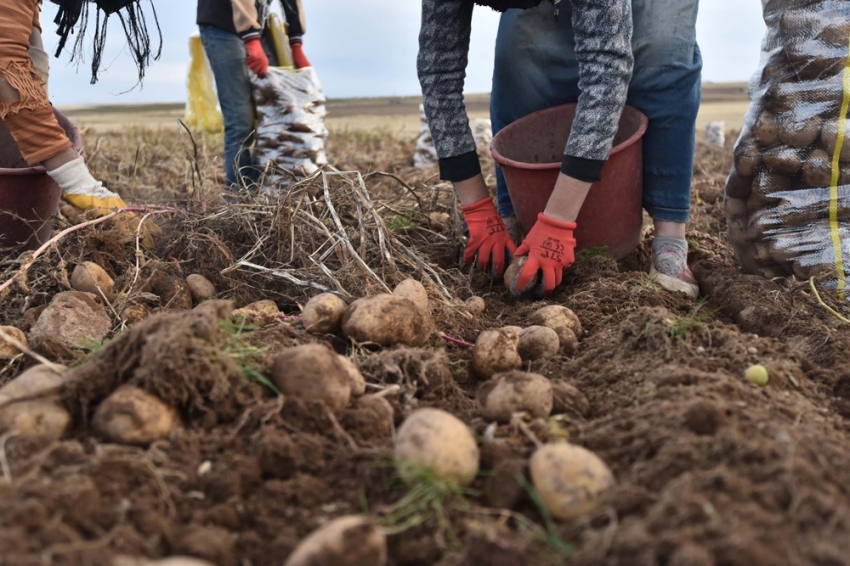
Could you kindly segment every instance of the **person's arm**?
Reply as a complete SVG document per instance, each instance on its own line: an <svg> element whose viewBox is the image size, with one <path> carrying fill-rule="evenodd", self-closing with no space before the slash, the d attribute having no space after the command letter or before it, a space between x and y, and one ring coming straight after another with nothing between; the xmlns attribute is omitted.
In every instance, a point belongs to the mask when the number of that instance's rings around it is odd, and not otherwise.
<svg viewBox="0 0 850 566"><path fill-rule="evenodd" d="M632 26L631 2L627 0L572 0L572 18L579 69L579 99L573 124L562 162L561 171L547 206L517 252L518 255L528 255L529 259L511 286L515 295L526 291L538 271L542 271L543 294L549 294L562 282L563 270L574 263L575 221L592 183L601 179L601 170L609 156L626 99L634 61L631 48Z"/></svg>
<svg viewBox="0 0 850 566"><path fill-rule="evenodd" d="M243 40L247 52L246 65L260 77L264 77L268 71L269 61L261 42L261 33L263 26L259 19L259 15L254 0L231 0L234 28L236 32Z"/></svg>
<svg viewBox="0 0 850 566"><path fill-rule="evenodd" d="M303 50L303 36L306 30L306 20L301 0L280 0L286 21L288 30L289 42L294 66L298 69L312 66Z"/></svg>
<svg viewBox="0 0 850 566"><path fill-rule="evenodd" d="M452 182L462 205L469 233L469 239L464 255L466 263L471 263L477 255L479 269L486 270L491 263L494 276L500 277L506 266L508 255L516 249L494 205L483 178L463 98L463 92L470 40L473 2L466 0L423 0L417 69L423 96L423 105L439 159L441 179Z"/></svg>

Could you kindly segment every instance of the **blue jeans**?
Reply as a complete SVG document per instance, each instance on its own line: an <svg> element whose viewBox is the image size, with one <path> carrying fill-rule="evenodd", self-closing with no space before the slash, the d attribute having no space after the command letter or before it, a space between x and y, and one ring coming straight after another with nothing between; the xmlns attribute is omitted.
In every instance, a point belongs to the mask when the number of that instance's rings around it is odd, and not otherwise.
<svg viewBox="0 0 850 566"><path fill-rule="evenodd" d="M224 124L225 167L228 186L250 185L258 180L259 173L255 166L251 148L254 140L255 126L255 112L250 78L246 63L247 53L243 41L239 36L215 27L203 25L200 28L201 39L215 79L218 97L222 112ZM266 44L267 54L271 52Z"/></svg>
<svg viewBox="0 0 850 566"><path fill-rule="evenodd" d="M635 62L627 103L641 110L650 120L643 142L644 175L643 206L653 219L681 222L688 221L695 145L695 122L700 103L702 58L696 40L695 26L699 0L632 0L634 24L633 47ZM562 2L559 22L554 22L551 4L544 1L539 7L525 11L512 9L502 15L498 32L491 102L491 117L494 134L509 124L528 114L549 107L577 101L580 91L570 2ZM499 211L502 216L514 216L514 211L501 170L497 168L497 196Z"/></svg>

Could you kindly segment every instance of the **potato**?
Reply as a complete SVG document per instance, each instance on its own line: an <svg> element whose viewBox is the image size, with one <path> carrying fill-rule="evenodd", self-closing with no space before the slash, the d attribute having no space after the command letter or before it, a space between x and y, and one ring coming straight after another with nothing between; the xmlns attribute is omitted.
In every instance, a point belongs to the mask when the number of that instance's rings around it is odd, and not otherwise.
<svg viewBox="0 0 850 566"><path fill-rule="evenodd" d="M581 391L569 383L562 381L552 381L553 397L553 412L558 414L569 413L574 413L586 418L590 413L591 407L588 399Z"/></svg>
<svg viewBox="0 0 850 566"><path fill-rule="evenodd" d="M488 379L497 373L518 369L522 366L522 360L518 352L520 331L516 332L514 328L489 330L481 333L476 341L472 354L473 355L472 366L476 374L483 379Z"/></svg>
<svg viewBox="0 0 850 566"><path fill-rule="evenodd" d="M387 563L387 548L385 536L369 517L352 515L338 518L328 523L312 533L298 545L285 562L284 566L383 566Z"/></svg>
<svg viewBox="0 0 850 566"><path fill-rule="evenodd" d="M833 17L818 17L821 26L819 36L822 39L835 46L846 48L850 34L850 20L844 15L838 13Z"/></svg>
<svg viewBox="0 0 850 566"><path fill-rule="evenodd" d="M532 326L523 330L520 336L518 351L523 361L530 361L547 360L557 356L560 351L560 341L557 332L549 328L542 326Z"/></svg>
<svg viewBox="0 0 850 566"><path fill-rule="evenodd" d="M539 272L535 274L524 288L515 290L513 287L514 281L527 261L528 257L526 256L521 256L514 259L505 271L504 278L505 286L515 295L520 295L533 289L539 281Z"/></svg>
<svg viewBox="0 0 850 566"><path fill-rule="evenodd" d="M605 463L594 454L580 446L564 443L545 445L537 449L529 461L531 479L544 505L555 518L563 520L572 520L587 514L595 509L602 494L615 484L613 475Z"/></svg>
<svg viewBox="0 0 850 566"><path fill-rule="evenodd" d="M550 416L553 406L553 390L550 381L546 378L537 374L518 371L513 371L505 373L497 374L493 379L482 384L478 389L476 396L480 414L488 421L496 421L502 423L509 423L514 413L521 412L527 412L536 418L544 418Z"/></svg>
<svg viewBox="0 0 850 566"><path fill-rule="evenodd" d="M484 299L480 297L476 296L472 296L465 301L464 305L468 312L473 315L476 316L480 315L484 313L486 309L486 303Z"/></svg>
<svg viewBox="0 0 850 566"><path fill-rule="evenodd" d="M747 216L747 203L745 200L741 200L734 198L727 198L724 204L724 211L728 219L729 218L739 218Z"/></svg>
<svg viewBox="0 0 850 566"><path fill-rule="evenodd" d="M578 350L578 343L582 336L583 331L581 323L575 313L566 307L559 305L552 305L541 308L531 315L530 320L531 324L547 327L553 329L558 335L562 352L567 355L574 355Z"/></svg>
<svg viewBox="0 0 850 566"><path fill-rule="evenodd" d="M362 438L384 440L391 437L394 426L394 410L390 402L384 398L374 395L364 395L356 400L352 407L346 410L341 419L341 423L348 431L356 431Z"/></svg>
<svg viewBox="0 0 850 566"><path fill-rule="evenodd" d="M14 358L22 352L18 348L0 337L0 360L6 360ZM0 326L0 332L16 340L25 346L27 346L27 339L25 333L21 330L15 327L9 326Z"/></svg>
<svg viewBox="0 0 850 566"><path fill-rule="evenodd" d="M400 475L407 483L415 482L419 473L424 470L443 480L465 486L472 482L479 470L479 450L472 432L464 423L452 415L439 409L425 408L416 411L409 416L398 430L395 445L394 454Z"/></svg>
<svg viewBox="0 0 850 566"><path fill-rule="evenodd" d="M152 293L160 297L161 305L170 309L191 310L193 305L192 298L192 294L188 284L184 279L160 273L151 282L151 289Z"/></svg>
<svg viewBox="0 0 850 566"><path fill-rule="evenodd" d="M819 83L822 78L838 73L842 69L846 59L846 45L838 48L818 39L812 38L784 42L784 49L790 65L796 72L797 76L803 79L809 79Z"/></svg>
<svg viewBox="0 0 850 566"><path fill-rule="evenodd" d="M757 174L762 161L761 152L760 148L751 140L747 140L739 143L734 150L735 171L742 177L753 177Z"/></svg>
<svg viewBox="0 0 850 566"><path fill-rule="evenodd" d="M433 329L433 323L429 313L420 309L410 300L392 295L383 294L357 300L348 307L343 318L342 329L345 336L358 343L370 343L385 347L402 344L409 346L423 346L427 344Z"/></svg>
<svg viewBox="0 0 850 566"><path fill-rule="evenodd" d="M728 197L745 200L748 198L751 191L754 179L753 177L742 177L733 169L727 179L725 192Z"/></svg>
<svg viewBox="0 0 850 566"><path fill-rule="evenodd" d="M271 368L271 378L283 395L291 396L302 400L323 403L334 413L339 413L345 409L351 397L352 379L340 356L327 347L319 344L306 344L284 349L276 357Z"/></svg>
<svg viewBox="0 0 850 566"><path fill-rule="evenodd" d="M802 166L803 154L800 150L784 147L778 147L764 152L762 157L764 164L776 172L788 176L797 174L800 170Z"/></svg>
<svg viewBox="0 0 850 566"><path fill-rule="evenodd" d="M781 114L778 119L779 127L779 138L782 143L793 148L806 148L810 146L819 138L823 121L821 117L817 115L811 116L801 116L799 112L792 112Z"/></svg>
<svg viewBox="0 0 850 566"><path fill-rule="evenodd" d="M803 165L803 178L807 186L812 188L827 187L831 185L832 171L832 160L829 154L825 151L821 149L815 149L809 155Z"/></svg>
<svg viewBox="0 0 850 566"><path fill-rule="evenodd" d="M115 297L113 291L114 281L102 267L93 262L85 262L77 265L72 273L71 280L71 286L74 290L93 294L99 297L105 296L108 301L112 302Z"/></svg>
<svg viewBox="0 0 850 566"><path fill-rule="evenodd" d="M129 304L120 313L121 320L126 324L131 326L144 320L151 316L152 312L150 308L143 304Z"/></svg>
<svg viewBox="0 0 850 566"><path fill-rule="evenodd" d="M779 125L776 117L771 112L764 110L756 121L753 131L757 140L765 147L770 147L776 144L779 140Z"/></svg>
<svg viewBox="0 0 850 566"><path fill-rule="evenodd" d="M301 319L304 325L306 331L315 334L337 334L340 330L343 316L348 305L343 299L332 293L323 293L310 299L305 306L301 315Z"/></svg>
<svg viewBox="0 0 850 566"><path fill-rule="evenodd" d="M70 429L71 417L67 410L58 404L55 398L47 398L16 402L6 405L0 406L0 435L13 431L23 437L36 437L58 440Z"/></svg>
<svg viewBox="0 0 850 566"><path fill-rule="evenodd" d="M231 319L237 324L243 324L259 326L267 326L276 323L279 319L280 311L274 301L270 300L261 300L253 303L249 304L242 308L234 310L231 315Z"/></svg>
<svg viewBox="0 0 850 566"><path fill-rule="evenodd" d="M65 374L56 373L49 366L40 364L29 369L0 388L0 405L13 402L56 395L65 381Z"/></svg>
<svg viewBox="0 0 850 566"><path fill-rule="evenodd" d="M834 154L837 143L838 123L838 119L831 119L825 121L822 127L821 136L821 140L826 151L831 158ZM850 119L845 124L845 135L839 159L843 162L850 161Z"/></svg>
<svg viewBox="0 0 850 566"><path fill-rule="evenodd" d="M348 375L351 388L351 395L354 397L359 397L365 394L366 390L366 382L361 372L349 358L342 355L338 355L340 361L344 367Z"/></svg>
<svg viewBox="0 0 850 566"><path fill-rule="evenodd" d="M92 422L92 428L95 433L109 441L120 444L145 446L157 440L167 438L175 426L177 419L174 409L156 397L139 388L131 386L123 386L115 391L100 404L96 410Z"/></svg>
<svg viewBox="0 0 850 566"><path fill-rule="evenodd" d="M199 274L191 274L186 278L186 282L194 299L199 302L213 298L216 294L216 290L213 284L207 279Z"/></svg>
<svg viewBox="0 0 850 566"><path fill-rule="evenodd" d="M406 279L397 285L393 291L393 295L407 299L414 303L419 308L425 312L429 312L429 301L427 292L424 286L418 281L411 279Z"/></svg>

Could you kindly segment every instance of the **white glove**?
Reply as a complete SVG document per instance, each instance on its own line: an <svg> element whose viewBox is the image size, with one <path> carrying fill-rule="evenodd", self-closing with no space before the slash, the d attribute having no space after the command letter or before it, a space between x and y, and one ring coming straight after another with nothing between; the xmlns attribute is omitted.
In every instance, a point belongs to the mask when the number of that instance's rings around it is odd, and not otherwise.
<svg viewBox="0 0 850 566"><path fill-rule="evenodd" d="M70 203L81 210L96 210L106 214L112 209L126 208L125 204L119 195L108 190L92 176L82 158L79 157L47 173L61 188L63 197Z"/></svg>

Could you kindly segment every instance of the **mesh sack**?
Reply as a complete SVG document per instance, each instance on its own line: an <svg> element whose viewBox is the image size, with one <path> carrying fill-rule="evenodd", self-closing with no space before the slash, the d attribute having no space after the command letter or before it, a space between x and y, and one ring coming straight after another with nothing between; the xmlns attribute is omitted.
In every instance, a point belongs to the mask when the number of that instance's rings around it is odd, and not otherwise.
<svg viewBox="0 0 850 566"><path fill-rule="evenodd" d="M727 180L725 204L729 239L744 271L770 277L794 275L802 280L827 273L827 287L844 289L850 240L850 134L846 117L850 98L850 76L845 78L850 38L850 3L845 0L763 0L763 14L768 30L763 41L760 68L750 81L749 89L751 101L743 129L734 151L734 166Z"/></svg>

